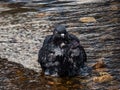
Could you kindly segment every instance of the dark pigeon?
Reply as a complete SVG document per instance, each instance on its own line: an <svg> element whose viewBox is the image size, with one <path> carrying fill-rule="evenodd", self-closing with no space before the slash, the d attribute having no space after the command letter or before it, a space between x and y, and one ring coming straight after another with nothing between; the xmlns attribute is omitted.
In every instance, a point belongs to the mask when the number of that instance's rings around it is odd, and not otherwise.
<svg viewBox="0 0 120 90"><path fill-rule="evenodd" d="M82 67L83 68L84 68L84 64L87 60L87 57L84 49L80 44L79 39L75 36L71 34L70 34L67 32L65 27L61 25L57 25L59 26L56 26L53 32L53 35L50 35L46 36L45 40L44 41L43 45L39 52L38 58L38 62L39 62L43 71L45 75L56 76L75 76L80 75Z"/></svg>

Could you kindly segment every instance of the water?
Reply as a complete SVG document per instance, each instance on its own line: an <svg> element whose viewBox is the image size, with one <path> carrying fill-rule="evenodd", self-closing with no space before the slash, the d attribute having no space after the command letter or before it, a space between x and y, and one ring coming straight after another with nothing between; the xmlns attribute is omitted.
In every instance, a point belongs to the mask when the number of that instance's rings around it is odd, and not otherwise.
<svg viewBox="0 0 120 90"><path fill-rule="evenodd" d="M102 1L98 0L93 0L89 4L90 0L86 0L86 2L82 0L75 0L77 1L69 0L39 0L18 0L9 0L9 2L3 2L1 1L0 6L0 48L0 57L8 58L9 62L5 59L0 59L0 89L3 90L43 90L43 89L48 90L89 90L87 89L94 90L120 90L120 64L119 66L120 60L120 39L119 35L120 31L120 14L119 16L120 5L119 7L120 2L117 0L106 0ZM39 48L40 48L44 38L46 35L51 34L51 31L56 23L64 24L69 32L75 34L80 40L86 51L88 58L87 65L91 66L97 62L103 60L106 66L102 68L94 69L91 75L86 77L60 78L47 77L43 76L40 72L35 71L40 69L39 64L37 67L37 55ZM85 23L79 20L83 17L93 17L97 21ZM108 79L104 79L104 77L107 78ZM90 21L92 20L87 20Z"/></svg>

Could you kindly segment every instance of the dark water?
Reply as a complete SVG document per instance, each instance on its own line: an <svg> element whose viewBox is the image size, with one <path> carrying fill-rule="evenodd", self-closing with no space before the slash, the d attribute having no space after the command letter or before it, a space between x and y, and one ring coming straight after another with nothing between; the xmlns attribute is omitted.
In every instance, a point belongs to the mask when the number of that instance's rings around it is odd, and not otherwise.
<svg viewBox="0 0 120 90"><path fill-rule="evenodd" d="M55 78L42 76L41 74L29 69L23 67L22 65L8 61L5 59L1 59L0 62L0 89L3 90L57 90L109 90L119 90L120 88L120 35L119 37L120 31L120 4L119 0L108 0L103 2L95 3L87 3L81 4L81 2L79 1L72 1L45 0L38 1L22 0L18 0L20 1L24 1L18 3L17 0L11 0L4 2L5 0L2 0L0 4L3 8L2 10L1 8L1 15L8 14L14 14L26 12L33 12L46 13L43 17L42 15L43 20L46 20L51 22L56 23L64 24L70 32L76 34L79 38L81 42L82 45L84 46L88 56L88 65L92 66L93 63L94 65L97 61L102 60L104 61L106 65L104 68L100 68L93 71L91 76L84 77L64 78ZM85 23L78 21L82 17L89 17L93 17L95 18L97 22L91 22ZM104 82L98 80L94 80L94 77L101 77L105 75L108 75L108 79L110 78L109 75L112 76L112 80L107 80ZM42 13L39 17L41 17ZM49 32L49 29L48 31L45 32Z"/></svg>

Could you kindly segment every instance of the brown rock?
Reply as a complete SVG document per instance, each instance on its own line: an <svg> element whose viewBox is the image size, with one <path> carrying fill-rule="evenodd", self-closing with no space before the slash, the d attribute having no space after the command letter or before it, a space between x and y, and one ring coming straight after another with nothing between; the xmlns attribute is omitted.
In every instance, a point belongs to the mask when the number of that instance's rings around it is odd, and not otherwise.
<svg viewBox="0 0 120 90"><path fill-rule="evenodd" d="M78 20L84 23L95 22L96 22L96 19L93 17L83 17Z"/></svg>
<svg viewBox="0 0 120 90"><path fill-rule="evenodd" d="M110 81L114 78L109 74L106 75L95 77L94 76L93 81L96 82L101 83Z"/></svg>
<svg viewBox="0 0 120 90"><path fill-rule="evenodd" d="M94 69L104 68L106 66L104 61L103 60L99 60L97 63L92 66Z"/></svg>
<svg viewBox="0 0 120 90"><path fill-rule="evenodd" d="M48 81L49 86L50 85L54 85L55 83L51 81Z"/></svg>

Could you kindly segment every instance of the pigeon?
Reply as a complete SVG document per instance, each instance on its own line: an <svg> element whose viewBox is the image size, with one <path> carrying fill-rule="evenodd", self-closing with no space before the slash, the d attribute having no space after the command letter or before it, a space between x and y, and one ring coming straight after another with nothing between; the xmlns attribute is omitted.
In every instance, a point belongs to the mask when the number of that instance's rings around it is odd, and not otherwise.
<svg viewBox="0 0 120 90"><path fill-rule="evenodd" d="M68 33L65 27L66 26L61 25L57 25L54 30L52 35L50 35L46 36L42 46L40 50L39 51L38 58L38 62L40 63L42 70L43 71L45 75L52 76L76 76L80 75L82 67L83 68L84 68L84 64L87 60L87 56L85 51L83 47L80 45L80 41L79 40L75 35Z"/></svg>

